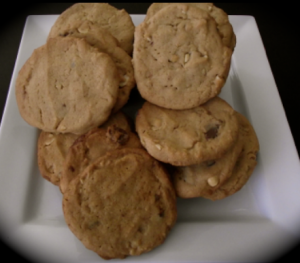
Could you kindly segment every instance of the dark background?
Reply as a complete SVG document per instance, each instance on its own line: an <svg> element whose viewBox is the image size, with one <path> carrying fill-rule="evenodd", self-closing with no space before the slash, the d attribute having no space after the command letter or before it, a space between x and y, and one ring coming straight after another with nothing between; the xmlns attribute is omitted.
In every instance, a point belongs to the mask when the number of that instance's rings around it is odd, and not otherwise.
<svg viewBox="0 0 300 263"><path fill-rule="evenodd" d="M250 15L255 17L267 55L275 80L286 114L296 145L299 155L300 141L298 119L299 94L298 90L299 84L300 69L299 64L300 59L299 18L298 9L293 4L281 2L278 4L272 3L267 4L231 3L215 3L216 6L223 9L229 15ZM0 123L1 121L8 90L25 22L28 15L36 15L59 14L74 3L49 3L27 4L18 2L6 5L1 7L2 13L0 17L0 109ZM151 3L112 3L110 4L120 9L124 8L129 14L145 14L148 8ZM7 255L10 260L18 259L18 262L26 262L26 259L22 258L6 245L0 242L0 246L3 259ZM274 261L281 262L290 257L300 258L297 247Z"/></svg>

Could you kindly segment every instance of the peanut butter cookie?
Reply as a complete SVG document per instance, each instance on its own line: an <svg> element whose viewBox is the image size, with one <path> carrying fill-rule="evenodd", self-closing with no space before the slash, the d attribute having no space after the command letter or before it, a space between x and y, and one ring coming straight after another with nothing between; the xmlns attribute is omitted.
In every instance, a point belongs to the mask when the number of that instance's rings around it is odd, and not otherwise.
<svg viewBox="0 0 300 263"><path fill-rule="evenodd" d="M36 49L20 70L16 82L16 98L20 113L24 120L31 125L47 132L51 132L83 134L90 129L98 126L104 123L109 117L117 99L119 87L118 71L115 64L110 56L89 45L84 39L74 38L50 38L46 44Z"/></svg>
<svg viewBox="0 0 300 263"><path fill-rule="evenodd" d="M231 49L224 45L215 20L205 11L190 5L180 4L175 5L171 4L161 9L150 18L136 27L133 58L134 71L138 90L143 98L148 101L161 107L181 110L194 108L204 103L219 94L226 81L230 67L232 53Z"/></svg>
<svg viewBox="0 0 300 263"><path fill-rule="evenodd" d="M95 160L77 177L70 183L63 197L63 209L66 223L77 238L84 244L86 248L92 250L104 259L123 258L130 255L138 255L152 250L163 243L176 221L177 217L176 198L174 190L167 174L160 163L147 154L144 149L131 149L127 148L109 152L105 155Z"/></svg>
<svg viewBox="0 0 300 263"><path fill-rule="evenodd" d="M146 101L138 113L136 119L136 130L140 138L142 144L151 155L158 160L177 166L187 166L217 159L222 157L234 144L237 140L239 127L236 115L234 109L225 101L219 97L215 97L199 107L187 110L176 110L166 109L147 102Z"/></svg>

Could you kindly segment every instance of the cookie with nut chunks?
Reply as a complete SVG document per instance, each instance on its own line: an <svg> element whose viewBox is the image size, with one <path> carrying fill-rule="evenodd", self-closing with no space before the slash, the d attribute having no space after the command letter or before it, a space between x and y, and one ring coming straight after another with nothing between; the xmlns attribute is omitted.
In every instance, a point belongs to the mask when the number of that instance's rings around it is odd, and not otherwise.
<svg viewBox="0 0 300 263"><path fill-rule="evenodd" d="M204 196L209 195L223 185L232 175L233 170L242 150L244 142L244 137L238 136L237 142L233 146L230 150L225 153L225 155L220 158L208 161L198 164L187 166L177 167L173 167L172 179L173 183L177 196L184 198L192 198Z"/></svg>
<svg viewBox="0 0 300 263"><path fill-rule="evenodd" d="M86 247L105 259L122 258L141 254L152 250L164 242L177 219L176 196L168 175L160 163L154 159L143 149L126 148L109 152L105 155L95 160L78 176L68 185L63 197L63 208L65 220L68 226L73 233Z"/></svg>
<svg viewBox="0 0 300 263"><path fill-rule="evenodd" d="M166 109L147 102L146 101L138 112L135 123L137 132L143 145L150 154L159 161L177 166L187 166L221 158L236 142L239 128L238 121L233 108L224 100L218 97L215 97L204 104L195 108L186 110L176 110Z"/></svg>
<svg viewBox="0 0 300 263"><path fill-rule="evenodd" d="M168 5L157 12L153 16L136 27L135 32L135 37L133 59L134 70L137 87L142 97L146 100L161 107L180 110L194 108L204 103L219 94L226 81L230 67L231 62L232 50L223 44L222 38L218 31L216 21L205 11L190 5L182 4Z"/></svg>
<svg viewBox="0 0 300 263"><path fill-rule="evenodd" d="M242 151L241 152L234 167L232 174L218 189L213 190L201 196L214 201L216 200L220 200L232 195L241 190L243 186L247 183L253 172L257 164L257 154L259 150L259 143L258 138L254 129L252 125L247 118L243 115L237 112L240 128L239 136L240 136L243 143Z"/></svg>
<svg viewBox="0 0 300 263"><path fill-rule="evenodd" d="M219 8L212 3L184 3L201 9L209 13L211 17L215 19L217 26L219 32L222 38L223 43L227 46L233 50L234 50L236 43L236 36L233 30L233 28L230 22L227 14L220 8ZM148 8L145 20L149 19L161 9L171 4L177 4L175 3L152 3Z"/></svg>

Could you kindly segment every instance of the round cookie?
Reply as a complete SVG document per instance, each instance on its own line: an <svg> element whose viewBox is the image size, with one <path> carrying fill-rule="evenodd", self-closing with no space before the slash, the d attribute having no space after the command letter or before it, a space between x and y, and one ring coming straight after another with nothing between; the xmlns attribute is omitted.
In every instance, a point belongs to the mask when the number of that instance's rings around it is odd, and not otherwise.
<svg viewBox="0 0 300 263"><path fill-rule="evenodd" d="M130 16L124 9L120 10L111 5L107 3L76 3L67 9L62 13L59 16L52 27L49 33L48 38L56 37L63 34L62 32L69 29L73 28L79 21L88 21L92 22L100 27L102 27L108 31L119 41L120 47L126 51L131 56L133 48L133 43L134 31L135 27Z"/></svg>
<svg viewBox="0 0 300 263"><path fill-rule="evenodd" d="M179 167L175 167L172 176L173 180L173 184L177 195L182 198L189 198L200 197L209 194L219 188L232 174L233 169L240 154L242 150L243 142L239 137L234 146L223 156L221 158L189 166Z"/></svg>
<svg viewBox="0 0 300 263"><path fill-rule="evenodd" d="M134 72L138 90L143 98L152 103L165 108L182 110L196 107L204 103L219 94L226 81L230 67L232 50L223 44L221 36L218 31L216 22L207 12L193 6L182 4L169 5L159 11L148 20L136 27L135 36L133 59Z"/></svg>
<svg viewBox="0 0 300 263"><path fill-rule="evenodd" d="M38 166L42 177L49 181L55 185L59 185L65 159L68 151L71 146L80 135L76 135L71 133L52 133L41 131L38 140L38 150L37 154L38 158ZM112 114L106 122L99 127L107 129L106 128L110 126L115 125L129 133L132 129L131 127L132 125L129 119L123 112L119 111L119 112Z"/></svg>
<svg viewBox="0 0 300 263"><path fill-rule="evenodd" d="M246 117L241 114L237 112L238 119L240 124L240 131L239 135L243 142L243 146L242 151L238 158L233 170L232 174L229 179L222 184L219 188L213 191L213 190L201 196L214 201L217 200L223 199L239 191L246 183L252 174L255 167L257 163L257 154L259 150L259 142L257 136L253 127Z"/></svg>
<svg viewBox="0 0 300 263"><path fill-rule="evenodd" d="M104 259L123 258L130 255L138 255L150 251L164 242L168 234L175 223L177 218L176 198L174 190L167 174L160 163L147 154L143 149L127 149L114 150L97 159L69 184L68 188L63 197L63 208L65 220L73 234L84 244L86 248L92 250Z"/></svg>
<svg viewBox="0 0 300 263"><path fill-rule="evenodd" d="M21 116L31 125L47 132L54 132L82 134L92 128L100 125L107 120L116 102L119 86L118 72L116 67L110 56L89 45L84 39L72 38L53 38L48 40L46 44L36 49L20 70L16 82L16 96L17 102Z"/></svg>
<svg viewBox="0 0 300 263"><path fill-rule="evenodd" d="M118 70L120 82L118 95L116 103L112 111L115 112L122 108L127 102L131 91L135 85L134 73L131 58L123 49L118 46L118 42L108 31L101 27L89 21L83 21L85 22L80 22L70 29L61 30L61 36L66 37L72 37L83 38L91 45L96 48L101 52L107 53L111 57L115 64Z"/></svg>
<svg viewBox="0 0 300 263"><path fill-rule="evenodd" d="M211 17L213 17L216 21L219 32L221 34L224 45L225 45L233 50L235 48L236 42L236 36L233 30L233 28L230 22L227 14L221 9L217 7L212 3L184 3L201 9L209 13ZM152 3L148 8L145 20L149 19L161 9L169 5L170 4L176 4L174 3Z"/></svg>
<svg viewBox="0 0 300 263"><path fill-rule="evenodd" d="M187 110L172 110L163 108L150 103L146 101L138 113L136 119L136 130L140 138L142 144L151 155L158 160L177 166L187 166L220 158L236 143L239 128L234 109L225 101L219 97L215 97L199 107Z"/></svg>
<svg viewBox="0 0 300 263"><path fill-rule="evenodd" d="M64 165L59 187L63 194L71 181L76 177L92 162L97 158L104 155L109 151L121 148L142 148L139 138L132 132L127 132L120 128L115 125L112 125L105 129L101 128L97 128L92 130L78 138L70 148L65 158Z"/></svg>

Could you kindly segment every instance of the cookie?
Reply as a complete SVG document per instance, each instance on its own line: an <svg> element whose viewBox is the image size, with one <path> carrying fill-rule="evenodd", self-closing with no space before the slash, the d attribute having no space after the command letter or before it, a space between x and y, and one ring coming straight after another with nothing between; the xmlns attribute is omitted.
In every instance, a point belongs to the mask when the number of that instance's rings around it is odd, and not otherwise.
<svg viewBox="0 0 300 263"><path fill-rule="evenodd" d="M50 132L83 134L91 128L99 126L107 120L117 100L119 85L118 72L115 64L109 55L98 51L97 49L89 45L84 39L72 38L50 38L46 44L36 49L20 70L16 82L16 98L20 113L24 120L33 126L45 131Z"/></svg>
<svg viewBox="0 0 300 263"><path fill-rule="evenodd" d="M106 152L121 148L142 148L141 144L138 137L134 133L126 131L120 128L115 125L112 125L105 129L101 128L97 128L92 130L78 138L73 144L70 148L67 154L63 165L64 165L59 187L63 194L67 188L68 184L76 177L92 162L97 158L106 154Z"/></svg>
<svg viewBox="0 0 300 263"><path fill-rule="evenodd" d="M173 184L177 195L182 198L193 198L211 194L211 192L219 188L231 175L237 160L241 153L244 141L243 142L244 138L241 136L234 145L225 155L218 159L208 161L198 164L189 166L179 167L174 167L172 175Z"/></svg>
<svg viewBox="0 0 300 263"><path fill-rule="evenodd" d="M127 148L110 152L94 161L76 178L70 183L63 197L63 209L66 223L75 236L84 244L86 248L92 250L104 259L123 258L130 255L139 255L149 251L162 244L175 223L177 218L176 197L172 186L167 174L159 162L155 160L142 149L131 149Z"/></svg>
<svg viewBox="0 0 300 263"><path fill-rule="evenodd" d="M219 97L215 97L199 107L187 110L172 110L163 108L150 103L146 101L138 113L136 119L136 130L140 138L142 144L151 155L158 160L167 163L177 166L186 166L204 162L220 158L233 146L237 139L239 127L236 115L234 109L225 101Z"/></svg>
<svg viewBox="0 0 300 263"><path fill-rule="evenodd" d="M149 19L137 26L135 32L135 37L133 59L134 72L138 90L143 98L148 101L161 107L180 110L194 108L204 103L219 94L226 81L230 67L231 62L232 50L223 44L222 38L218 31L217 25L215 21L207 12L193 6L182 4L169 5L159 11Z"/></svg>
<svg viewBox="0 0 300 263"><path fill-rule="evenodd" d="M212 3L184 3L201 9L209 13L211 17L212 17L216 20L218 30L221 35L223 43L225 45L233 50L235 48L236 42L236 36L233 30L233 28L230 22L227 14L222 9L217 7ZM161 9L172 3L152 3L148 8L145 20L149 19Z"/></svg>
<svg viewBox="0 0 300 263"><path fill-rule="evenodd" d="M80 135L76 135L71 133L52 133L41 131L38 140L38 149L37 153L38 159L38 165L41 176L55 185L59 186L64 162L68 151L71 146ZM129 119L123 112L119 111L119 112L112 114L106 122L99 127L106 128L110 126L115 125L129 133L132 129L132 124Z"/></svg>
<svg viewBox="0 0 300 263"><path fill-rule="evenodd" d="M66 37L72 37L83 38L91 45L97 48L101 52L107 53L112 59L117 67L120 81L119 86L119 90L117 100L115 105L113 109L113 113L119 110L127 103L131 91L135 85L134 73L131 58L123 49L118 46L118 42L108 31L101 27L89 21L85 21L79 23L72 28L71 29L61 30L61 36Z"/></svg>
<svg viewBox="0 0 300 263"><path fill-rule="evenodd" d="M242 187L246 184L253 172L257 164L257 154L259 150L259 142L257 136L253 127L246 117L239 113L237 113L238 118L240 125L240 131L239 135L243 142L243 146L242 151L238 158L233 170L232 174L227 181L221 185L218 189L209 192L201 196L211 200L220 200L232 195L242 189Z"/></svg>
<svg viewBox="0 0 300 263"><path fill-rule="evenodd" d="M63 34L63 31L73 28L75 23L76 24L81 21L89 21L105 29L111 33L118 41L121 48L125 50L128 54L132 54L133 47L133 43L134 31L135 27L130 16L124 9L120 10L111 5L107 3L76 3L67 9L62 13L59 16L52 27L49 33L48 38L56 37Z"/></svg>
<svg viewBox="0 0 300 263"><path fill-rule="evenodd" d="M59 185L64 160L66 155L69 148L79 136L74 134L69 133L65 134L55 134L47 132L41 131L38 140L38 166L41 174L43 178L49 181L55 185Z"/></svg>

